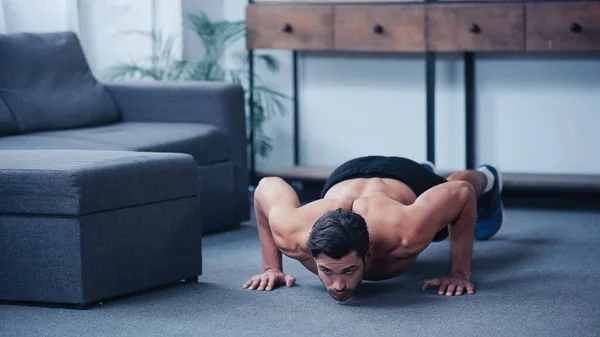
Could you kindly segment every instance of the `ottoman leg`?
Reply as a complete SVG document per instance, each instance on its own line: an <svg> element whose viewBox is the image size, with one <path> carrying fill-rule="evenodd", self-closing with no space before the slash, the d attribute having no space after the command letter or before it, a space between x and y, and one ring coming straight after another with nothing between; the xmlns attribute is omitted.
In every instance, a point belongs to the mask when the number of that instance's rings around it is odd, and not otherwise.
<svg viewBox="0 0 600 337"><path fill-rule="evenodd" d="M185 283L197 283L198 281L198 276L194 276L194 277L185 278Z"/></svg>

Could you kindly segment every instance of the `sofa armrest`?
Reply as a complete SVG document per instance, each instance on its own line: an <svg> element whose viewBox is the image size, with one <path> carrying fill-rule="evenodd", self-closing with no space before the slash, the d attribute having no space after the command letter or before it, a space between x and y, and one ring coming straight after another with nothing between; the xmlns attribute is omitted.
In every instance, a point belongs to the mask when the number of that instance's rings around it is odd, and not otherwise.
<svg viewBox="0 0 600 337"><path fill-rule="evenodd" d="M221 82L200 81L190 82L176 81L178 82L128 82L108 83L104 84L119 108L123 121L174 122L211 124L219 128L229 137L231 156L235 169L237 204L240 208L235 209L242 212L241 220L246 220L249 211L247 157L247 146L244 92L242 86Z"/></svg>

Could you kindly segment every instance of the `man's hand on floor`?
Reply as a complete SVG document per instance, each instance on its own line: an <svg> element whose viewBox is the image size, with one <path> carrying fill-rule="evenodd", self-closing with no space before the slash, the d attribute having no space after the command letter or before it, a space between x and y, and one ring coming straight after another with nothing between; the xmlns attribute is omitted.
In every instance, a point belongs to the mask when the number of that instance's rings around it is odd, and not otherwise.
<svg viewBox="0 0 600 337"><path fill-rule="evenodd" d="M294 285L296 280L292 275L284 273L278 270L274 269L269 269L262 274L256 275L243 285L243 288L253 290L258 290L262 291L265 290L269 291L280 285L285 284L288 288Z"/></svg>
<svg viewBox="0 0 600 337"><path fill-rule="evenodd" d="M441 295L451 296L454 295L458 296L462 295L464 291L471 295L475 293L473 283L466 278L461 276L457 276L453 277L443 277L438 279L424 280L422 290L426 289L431 286L438 287L438 294Z"/></svg>

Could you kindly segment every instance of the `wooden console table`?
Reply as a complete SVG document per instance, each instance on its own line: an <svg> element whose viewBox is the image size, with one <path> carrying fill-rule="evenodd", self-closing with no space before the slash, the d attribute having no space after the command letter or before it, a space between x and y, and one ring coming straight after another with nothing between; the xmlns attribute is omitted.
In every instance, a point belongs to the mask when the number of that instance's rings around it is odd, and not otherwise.
<svg viewBox="0 0 600 337"><path fill-rule="evenodd" d="M435 122L435 54L449 52L463 52L465 65L466 135L466 168L475 168L475 80L474 71L475 53L484 52L600 51L600 1L443 1L439 2L371 1L358 2L344 1L307 1L255 2L251 0L246 8L247 47L250 52L251 89L253 85L253 53L255 49L270 49L291 50L293 55L294 139L294 166L288 169L264 172L256 172L253 141L251 137L251 178L254 183L262 176L273 175L294 180L324 180L333 168L322 167L312 168L299 166L297 59L300 51L425 53L426 57L426 107L427 159L435 162L434 134ZM556 175L506 174L504 187L529 188L567 188L600 190L600 175Z"/></svg>

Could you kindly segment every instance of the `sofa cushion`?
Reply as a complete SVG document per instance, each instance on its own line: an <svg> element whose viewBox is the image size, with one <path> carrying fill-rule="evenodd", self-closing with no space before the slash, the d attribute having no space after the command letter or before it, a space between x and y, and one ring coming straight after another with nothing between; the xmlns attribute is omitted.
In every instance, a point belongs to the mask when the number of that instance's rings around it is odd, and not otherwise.
<svg viewBox="0 0 600 337"><path fill-rule="evenodd" d="M96 80L91 72L77 36L71 32L65 33L24 33L0 35L0 98L4 100L22 132L28 132L44 130L54 130L101 125L117 121L121 118L118 108L105 88Z"/></svg>
<svg viewBox="0 0 600 337"><path fill-rule="evenodd" d="M19 132L19 128L16 122L12 116L5 102L0 98L0 136L3 136L17 133Z"/></svg>
<svg viewBox="0 0 600 337"><path fill-rule="evenodd" d="M0 152L0 213L15 214L82 215L199 195L200 184L195 163L191 156L183 154L151 153L118 151L54 150L41 151L36 150L9 150Z"/></svg>
<svg viewBox="0 0 600 337"><path fill-rule="evenodd" d="M37 135L52 137L69 141L84 141L124 150L154 152L166 152L185 153L193 156L198 165L218 163L230 160L230 154L227 137L222 131L212 125L196 123L170 123L148 122L124 122L110 125L88 128L37 133Z"/></svg>

